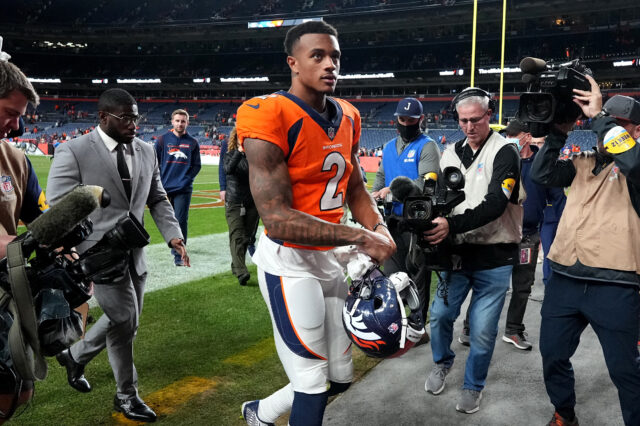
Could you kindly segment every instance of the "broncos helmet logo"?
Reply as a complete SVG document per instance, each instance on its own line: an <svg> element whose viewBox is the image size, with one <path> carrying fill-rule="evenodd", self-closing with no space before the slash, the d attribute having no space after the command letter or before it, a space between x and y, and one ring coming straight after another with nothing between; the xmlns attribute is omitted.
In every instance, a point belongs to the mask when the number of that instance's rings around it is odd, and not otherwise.
<svg viewBox="0 0 640 426"><path fill-rule="evenodd" d="M168 153L173 156L177 159L186 159L188 158L186 154L185 154L180 150L176 148L172 148L174 149L170 149Z"/></svg>
<svg viewBox="0 0 640 426"><path fill-rule="evenodd" d="M363 315L361 314L353 316L349 314L346 305L343 308L343 322L347 330L351 335L352 339L357 342L359 346L379 350L381 345L385 345L386 344L378 334L368 330L362 319Z"/></svg>

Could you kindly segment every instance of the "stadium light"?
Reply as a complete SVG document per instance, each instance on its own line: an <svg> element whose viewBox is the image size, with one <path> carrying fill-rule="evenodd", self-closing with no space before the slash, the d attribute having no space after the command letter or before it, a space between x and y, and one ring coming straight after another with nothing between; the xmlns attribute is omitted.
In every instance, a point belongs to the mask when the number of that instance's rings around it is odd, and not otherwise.
<svg viewBox="0 0 640 426"><path fill-rule="evenodd" d="M339 75L338 79L342 80L357 79L364 79L387 78L395 78L395 77L394 73L388 72L390 73L383 73L361 74L353 74Z"/></svg>
<svg viewBox="0 0 640 426"><path fill-rule="evenodd" d="M518 67L505 67L502 71L500 68L496 68L482 69L483 68L478 69L480 75L481 74L499 74L502 72L501 71L505 73L510 73L521 72L520 68Z"/></svg>
<svg viewBox="0 0 640 426"><path fill-rule="evenodd" d="M61 83L61 79L59 78L28 78L28 80L32 83L57 83L55 84Z"/></svg>
<svg viewBox="0 0 640 426"><path fill-rule="evenodd" d="M108 79L92 79L92 83L95 84L108 84Z"/></svg>
<svg viewBox="0 0 640 426"><path fill-rule="evenodd" d="M161 79L157 78L151 78L147 79L117 79L117 83L122 84L154 84L161 83Z"/></svg>
<svg viewBox="0 0 640 426"><path fill-rule="evenodd" d="M220 78L220 82L225 83L247 82L265 82L269 81L269 78L265 76L261 76L263 77L236 77Z"/></svg>
<svg viewBox="0 0 640 426"><path fill-rule="evenodd" d="M284 27L293 26L304 23L310 21L321 21L324 19L321 17L313 17L311 18L287 19L264 20L258 21L248 22L248 28L251 29L269 28Z"/></svg>

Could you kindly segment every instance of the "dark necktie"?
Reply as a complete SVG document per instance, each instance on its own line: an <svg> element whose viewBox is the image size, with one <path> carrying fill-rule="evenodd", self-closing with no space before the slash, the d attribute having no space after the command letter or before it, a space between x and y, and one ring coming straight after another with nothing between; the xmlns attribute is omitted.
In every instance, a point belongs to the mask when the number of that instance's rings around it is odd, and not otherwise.
<svg viewBox="0 0 640 426"><path fill-rule="evenodd" d="M119 143L116 149L117 151L117 165L118 171L124 187L127 197L130 202L131 198L131 177L126 163L124 149L124 144Z"/></svg>

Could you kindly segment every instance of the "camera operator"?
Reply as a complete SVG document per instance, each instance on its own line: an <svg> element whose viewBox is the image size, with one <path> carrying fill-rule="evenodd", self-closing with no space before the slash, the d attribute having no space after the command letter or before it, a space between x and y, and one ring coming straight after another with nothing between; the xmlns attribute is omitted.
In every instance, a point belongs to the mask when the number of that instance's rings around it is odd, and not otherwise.
<svg viewBox="0 0 640 426"><path fill-rule="evenodd" d="M102 93L98 101L99 126L92 132L60 145L53 160L48 179L48 192L53 205L66 193L79 184L99 185L111 193L111 202L108 207L89 215L94 224L93 232L88 239L78 246L78 252L83 253L99 240L127 211L143 224L144 208L148 206L155 223L171 248L178 252L185 266L190 266L181 231L160 179L158 161L152 146L135 137L136 125L140 118L136 101L126 90L110 89ZM133 345L143 304L143 296L147 271L143 248L136 248L131 251L125 278L114 283L95 286L95 296L104 314L86 333L85 338L57 355L58 362L66 368L69 385L81 392L91 392L91 387L84 375L85 365L106 347L117 384L117 392L114 399L114 409L130 419L140 421L155 421L156 415L139 396L137 374L133 360Z"/></svg>
<svg viewBox="0 0 640 426"><path fill-rule="evenodd" d="M496 105L489 93L481 89L470 87L459 93L452 102L454 115L467 138L449 146L444 152L440 164L441 169L454 166L460 168L465 177L465 201L454 208L451 217L436 217L432 222L436 226L424 234L430 244L440 244L450 233L453 238L454 270L444 271L431 310L431 343L434 365L425 383L425 390L437 396L444 390L446 376L453 365L455 354L451 348L454 322L469 291L473 291L469 309L471 350L466 363L463 388L456 409L469 414L478 411L498 331L498 323L508 288L513 267L518 258L518 244L522 238L523 209L520 203L520 160L516 147L490 128L489 122Z"/></svg>
<svg viewBox="0 0 640 426"><path fill-rule="evenodd" d="M439 173L440 151L433 140L421 132L420 125L424 120L423 107L420 101L414 98L405 98L399 102L395 113L396 119L396 125L399 136L386 143L383 149L383 157L374 182L372 196L376 199L385 200L390 193L390 184L397 176L404 176L414 180L417 185L422 188L424 177L430 173ZM394 201L390 212L385 212L385 221L390 233L396 244L397 250L393 256L384 263L384 270L387 275L400 271L408 273L419 289L420 309L426 321L430 294L431 272L421 265L412 265L410 261L411 233L401 231L399 222L402 217L402 202ZM429 335L425 334L424 340L427 341Z"/></svg>
<svg viewBox="0 0 640 426"><path fill-rule="evenodd" d="M551 262L552 273L547 286L541 312L540 348L542 356L545 385L555 412L550 425L578 425L574 410L575 403L574 376L570 360L577 348L582 331L590 324L599 338L610 376L618 390L623 419L626 425L640 425L640 376L638 342L640 306L640 250L638 246L640 231L640 147L636 142L640 136L640 102L625 96L613 96L601 109L602 99L598 84L588 75L591 91L574 89L573 101L580 107L584 116L594 119L592 127L598 138L598 145L595 152L581 153L568 160L558 160L559 152L566 142L568 133L573 127L573 122L553 125L544 145L534 160L531 172L533 179L543 185L560 187L571 186L555 238L548 256Z"/></svg>
<svg viewBox="0 0 640 426"><path fill-rule="evenodd" d="M17 234L17 227L19 219L28 224L48 208L45 197L30 162L23 152L2 141L0 147L0 258L5 257L7 244L13 240ZM20 134L21 118L25 113L29 103L35 107L39 102L39 98L32 85L19 68L8 61L4 53L0 51L0 139ZM8 348L8 331L14 320L4 306L0 306L0 424L10 417L16 406L27 401L31 397L33 390L33 383L15 376ZM0 287L0 294L4 292Z"/></svg>

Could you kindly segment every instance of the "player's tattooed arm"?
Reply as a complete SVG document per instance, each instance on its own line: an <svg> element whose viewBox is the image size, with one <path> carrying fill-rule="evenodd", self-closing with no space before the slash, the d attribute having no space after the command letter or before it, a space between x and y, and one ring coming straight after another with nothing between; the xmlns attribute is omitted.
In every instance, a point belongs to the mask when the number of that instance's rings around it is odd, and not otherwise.
<svg viewBox="0 0 640 426"><path fill-rule="evenodd" d="M381 262L385 260L395 252L396 248L395 244L386 226L378 225L385 223L377 208L375 201L371 195L366 189L358 159L358 147L357 143L353 148L351 155L351 162L354 166L348 182L347 191L347 203L355 220L369 230L375 229L374 237L361 247L367 254Z"/></svg>
<svg viewBox="0 0 640 426"><path fill-rule="evenodd" d="M364 230L343 225L330 223L292 208L292 188L286 163L281 149L272 143L256 139L245 139L244 146L249 166L251 192L261 218L269 234L273 238L299 244L318 246L364 245L372 238L366 234L374 234Z"/></svg>

